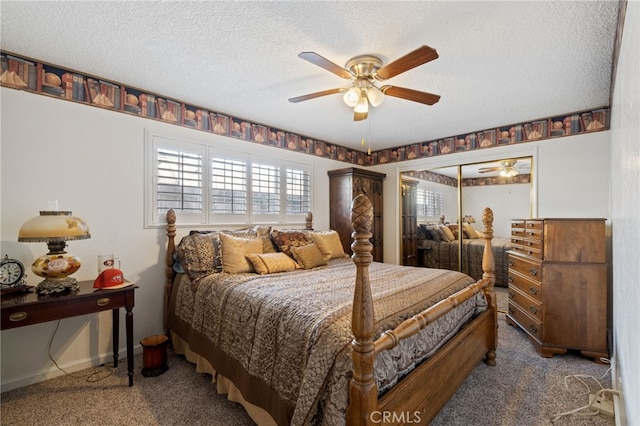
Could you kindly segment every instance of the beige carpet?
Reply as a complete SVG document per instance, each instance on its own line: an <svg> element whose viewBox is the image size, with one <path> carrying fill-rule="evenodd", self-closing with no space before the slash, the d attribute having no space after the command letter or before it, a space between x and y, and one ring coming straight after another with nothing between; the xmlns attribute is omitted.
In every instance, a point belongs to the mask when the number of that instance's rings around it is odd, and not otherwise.
<svg viewBox="0 0 640 426"><path fill-rule="evenodd" d="M134 386L129 389L124 358L116 370L107 366L73 373L73 377L65 376L0 394L1 425L211 425L252 425L251 421L240 406L217 394L208 375L196 373L194 366L169 351L169 370L161 376L146 378L141 375L142 363L141 355L136 357ZM607 366L598 364L574 354L555 356L550 359L540 358L522 332L505 324L504 315L499 314L499 348L497 352L497 366L490 367L480 363L434 421L432 425L485 425L524 426L551 425L551 417L555 414L572 410L588 404L587 388L575 378L566 379L570 387L565 389L565 377L573 375L590 375L596 377L604 387L611 387ZM557 420L556 425L614 425L613 419L600 415L587 417L572 415ZM500 308L506 308L505 289L498 289ZM587 380L593 394L600 388L594 380Z"/></svg>

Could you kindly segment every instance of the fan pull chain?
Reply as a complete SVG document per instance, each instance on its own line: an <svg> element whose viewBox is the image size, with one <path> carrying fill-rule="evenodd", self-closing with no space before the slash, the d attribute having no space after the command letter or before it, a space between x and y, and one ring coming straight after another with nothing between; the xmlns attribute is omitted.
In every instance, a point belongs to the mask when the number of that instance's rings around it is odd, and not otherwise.
<svg viewBox="0 0 640 426"><path fill-rule="evenodd" d="M368 125L369 134L368 147L368 152L367 150L369 157L371 154L371 120L370 118L367 120L369 124Z"/></svg>

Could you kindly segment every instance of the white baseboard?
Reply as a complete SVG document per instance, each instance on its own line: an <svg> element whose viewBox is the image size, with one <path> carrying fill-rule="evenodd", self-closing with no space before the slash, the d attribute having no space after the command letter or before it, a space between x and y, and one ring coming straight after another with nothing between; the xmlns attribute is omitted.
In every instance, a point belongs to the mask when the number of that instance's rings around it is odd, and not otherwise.
<svg viewBox="0 0 640 426"><path fill-rule="evenodd" d="M612 385L613 389L619 392L619 396L614 395L613 398L615 418L615 426L627 426L627 421L625 408L624 395L622 388L622 381L617 368L615 356L610 359L611 361Z"/></svg>

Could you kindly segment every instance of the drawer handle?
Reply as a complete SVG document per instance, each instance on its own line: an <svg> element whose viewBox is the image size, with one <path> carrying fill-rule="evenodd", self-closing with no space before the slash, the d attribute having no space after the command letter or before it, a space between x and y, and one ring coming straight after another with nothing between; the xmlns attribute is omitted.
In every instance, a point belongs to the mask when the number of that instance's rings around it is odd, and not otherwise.
<svg viewBox="0 0 640 426"><path fill-rule="evenodd" d="M514 314L514 312L513 308L509 307L508 310L509 314L512 315Z"/></svg>
<svg viewBox="0 0 640 426"><path fill-rule="evenodd" d="M537 290L536 288L532 286L529 290L531 294L535 295L537 294Z"/></svg>
<svg viewBox="0 0 640 426"><path fill-rule="evenodd" d="M508 297L509 299L513 299L514 298L514 294L510 291L508 293Z"/></svg>
<svg viewBox="0 0 640 426"><path fill-rule="evenodd" d="M537 308L535 306L531 305L530 305L529 309L531 313L536 314L537 314Z"/></svg>
<svg viewBox="0 0 640 426"><path fill-rule="evenodd" d="M96 303L97 303L98 306L105 306L109 304L110 303L110 299L108 298L100 298L102 299L98 299Z"/></svg>
<svg viewBox="0 0 640 426"><path fill-rule="evenodd" d="M515 280L514 279L512 276L509 276L508 279L508 283L509 283L513 284Z"/></svg>
<svg viewBox="0 0 640 426"><path fill-rule="evenodd" d="M537 269L535 268L530 268L529 271L531 275L536 276L538 273Z"/></svg>
<svg viewBox="0 0 640 426"><path fill-rule="evenodd" d="M512 267L515 266L515 262L514 262L511 260L509 260L508 263L508 265Z"/></svg>
<svg viewBox="0 0 640 426"><path fill-rule="evenodd" d="M15 312L10 315L9 318L10 321L15 322L21 321L27 318L27 313L25 312Z"/></svg>
<svg viewBox="0 0 640 426"><path fill-rule="evenodd" d="M531 246L534 244L530 241L526 243L530 246Z"/></svg>
<svg viewBox="0 0 640 426"><path fill-rule="evenodd" d="M536 326L532 324L529 327L530 331L535 334L539 333L538 332L538 330Z"/></svg>

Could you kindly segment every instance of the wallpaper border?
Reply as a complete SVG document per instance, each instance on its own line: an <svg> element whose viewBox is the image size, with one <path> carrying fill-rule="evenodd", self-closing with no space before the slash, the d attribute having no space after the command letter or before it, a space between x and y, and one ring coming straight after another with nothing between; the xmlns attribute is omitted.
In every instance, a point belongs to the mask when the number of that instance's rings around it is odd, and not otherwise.
<svg viewBox="0 0 640 426"><path fill-rule="evenodd" d="M228 137L334 160L360 166L369 166L468 151L480 150L501 146L537 141L605 130L609 129L609 107L607 106L491 128L458 135L375 151L370 154L325 141L311 138L306 136L191 104L148 91L5 51L0 49L1 74L0 84L4 87L31 92L64 100L191 128Z"/></svg>

